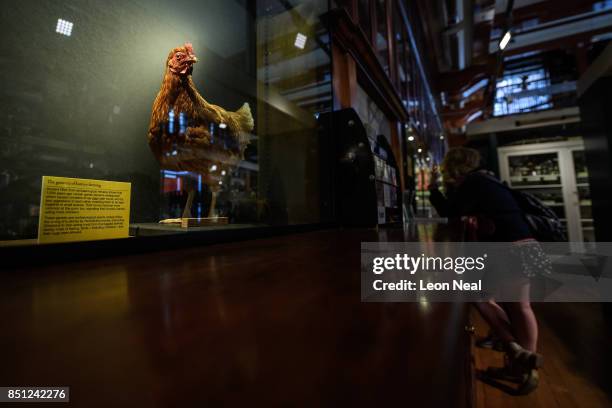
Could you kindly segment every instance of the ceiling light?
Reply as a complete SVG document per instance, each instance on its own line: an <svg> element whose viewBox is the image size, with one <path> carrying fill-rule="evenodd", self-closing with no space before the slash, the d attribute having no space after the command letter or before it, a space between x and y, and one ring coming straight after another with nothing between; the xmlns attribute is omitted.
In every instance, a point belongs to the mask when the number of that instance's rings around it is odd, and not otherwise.
<svg viewBox="0 0 612 408"><path fill-rule="evenodd" d="M219 126L219 128L223 129L227 128L227 124L223 123L220 123Z"/></svg>
<svg viewBox="0 0 612 408"><path fill-rule="evenodd" d="M410 135L412 136L408 136L407 140L408 138L408 142L409 141L411 142L415 140L414 136Z"/></svg>
<svg viewBox="0 0 612 408"><path fill-rule="evenodd" d="M421 153L422 151L421 147L420 149L419 147L417 150L418 153Z"/></svg>
<svg viewBox="0 0 612 408"><path fill-rule="evenodd" d="M440 135L440 140L444 140L444 138L445 138L443 134Z"/></svg>
<svg viewBox="0 0 612 408"><path fill-rule="evenodd" d="M71 36L71 34L73 27L73 23L62 19L58 19L56 27L56 32L66 36Z"/></svg>
<svg viewBox="0 0 612 408"><path fill-rule="evenodd" d="M504 35L501 40L499 44L499 46L500 50L504 50L510 41L511 39L511 33L509 29Z"/></svg>
<svg viewBox="0 0 612 408"><path fill-rule="evenodd" d="M294 43L295 47L299 48L300 49L304 49L307 40L307 36L301 33L297 33L296 38Z"/></svg>
<svg viewBox="0 0 612 408"><path fill-rule="evenodd" d="M466 122L467 123L469 123L478 118L483 114L482 110L480 110L473 113L469 116L467 117Z"/></svg>

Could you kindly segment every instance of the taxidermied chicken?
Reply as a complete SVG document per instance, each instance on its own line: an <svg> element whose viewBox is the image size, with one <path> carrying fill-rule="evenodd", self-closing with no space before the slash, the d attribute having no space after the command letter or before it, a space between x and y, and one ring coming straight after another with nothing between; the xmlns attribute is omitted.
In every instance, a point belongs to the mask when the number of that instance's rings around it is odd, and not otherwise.
<svg viewBox="0 0 612 408"><path fill-rule="evenodd" d="M249 142L248 132L253 131L254 123L248 103L244 103L236 112L227 111L221 107L207 102L197 90L192 78L193 64L198 61L189 42L182 47L177 47L170 51L166 61L166 69L161 88L154 102L148 136L149 144L162 167L166 169L194 171L207 174L215 163L217 169L235 164L243 158L244 151Z"/></svg>
<svg viewBox="0 0 612 408"><path fill-rule="evenodd" d="M148 142L162 169L195 172L202 176L202 181L209 186L213 194L208 217L214 216L214 211L216 195L223 182L222 177L230 171L243 158L245 150L249 142L249 132L253 130L254 124L248 103L244 103L241 108L234 112L228 111L219 106L209 103L200 95L192 79L193 64L199 61L194 54L192 44L187 42L184 46L172 49L167 57L165 72L161 88L154 102L148 133ZM189 209L193 193L191 192L183 217L190 217ZM176 219L166 221L175 222Z"/></svg>

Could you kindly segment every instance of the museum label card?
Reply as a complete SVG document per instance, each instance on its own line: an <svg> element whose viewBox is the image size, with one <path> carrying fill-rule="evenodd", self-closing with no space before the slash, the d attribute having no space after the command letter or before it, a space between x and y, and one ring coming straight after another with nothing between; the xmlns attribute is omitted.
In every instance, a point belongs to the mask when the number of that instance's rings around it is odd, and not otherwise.
<svg viewBox="0 0 612 408"><path fill-rule="evenodd" d="M42 183L38 236L38 243L49 243L124 238L129 236L129 220L131 184L122 182L43 176Z"/></svg>

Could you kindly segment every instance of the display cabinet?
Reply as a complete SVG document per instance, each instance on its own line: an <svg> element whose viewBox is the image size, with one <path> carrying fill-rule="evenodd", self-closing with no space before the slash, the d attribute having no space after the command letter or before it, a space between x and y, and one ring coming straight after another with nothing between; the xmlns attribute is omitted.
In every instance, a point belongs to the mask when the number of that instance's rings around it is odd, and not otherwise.
<svg viewBox="0 0 612 408"><path fill-rule="evenodd" d="M592 242L594 239L588 176L582 139L578 138L566 141L502 147L498 148L500 171L501 179L507 182L512 188L533 194L556 213L566 227L569 240L573 242Z"/></svg>
<svg viewBox="0 0 612 408"><path fill-rule="evenodd" d="M401 191L399 185L399 171L391 148L384 135L379 135L373 148L374 157L375 179L375 183L377 196L378 220L379 225L389 224L401 222Z"/></svg>
<svg viewBox="0 0 612 408"><path fill-rule="evenodd" d="M0 92L4 123L0 136L0 246L16 241L41 242L39 234L47 202L54 205L47 233L70 242L117 237L100 233L120 224L123 237L207 232L218 238L222 229L235 232L240 229L273 228L330 223L326 214L329 192L321 187L321 175L330 173L321 160L328 153L319 148L317 116L332 109L330 36L320 17L330 12L327 0L281 2L253 1L184 2L135 0L127 2L71 2L62 0L44 3L25 1L3 10L1 31L7 44L37 44L33 47L10 47L3 53L7 61L29 61L18 69L0 66L6 80ZM132 190L121 201L90 191L103 181L123 183ZM63 178L60 192L42 189L44 176ZM121 211L121 215L107 215L103 211ZM63 190L78 183L78 191ZM48 202L42 192L51 192Z"/></svg>

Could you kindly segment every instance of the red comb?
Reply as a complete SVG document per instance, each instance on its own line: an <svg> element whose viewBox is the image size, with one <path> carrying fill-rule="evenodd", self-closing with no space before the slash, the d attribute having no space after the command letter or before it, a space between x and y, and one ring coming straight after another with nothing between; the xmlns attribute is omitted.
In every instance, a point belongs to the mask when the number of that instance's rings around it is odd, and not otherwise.
<svg viewBox="0 0 612 408"><path fill-rule="evenodd" d="M188 42L186 43L184 44L186 45L184 45L186 49L189 54L193 54L193 47L192 43Z"/></svg>

